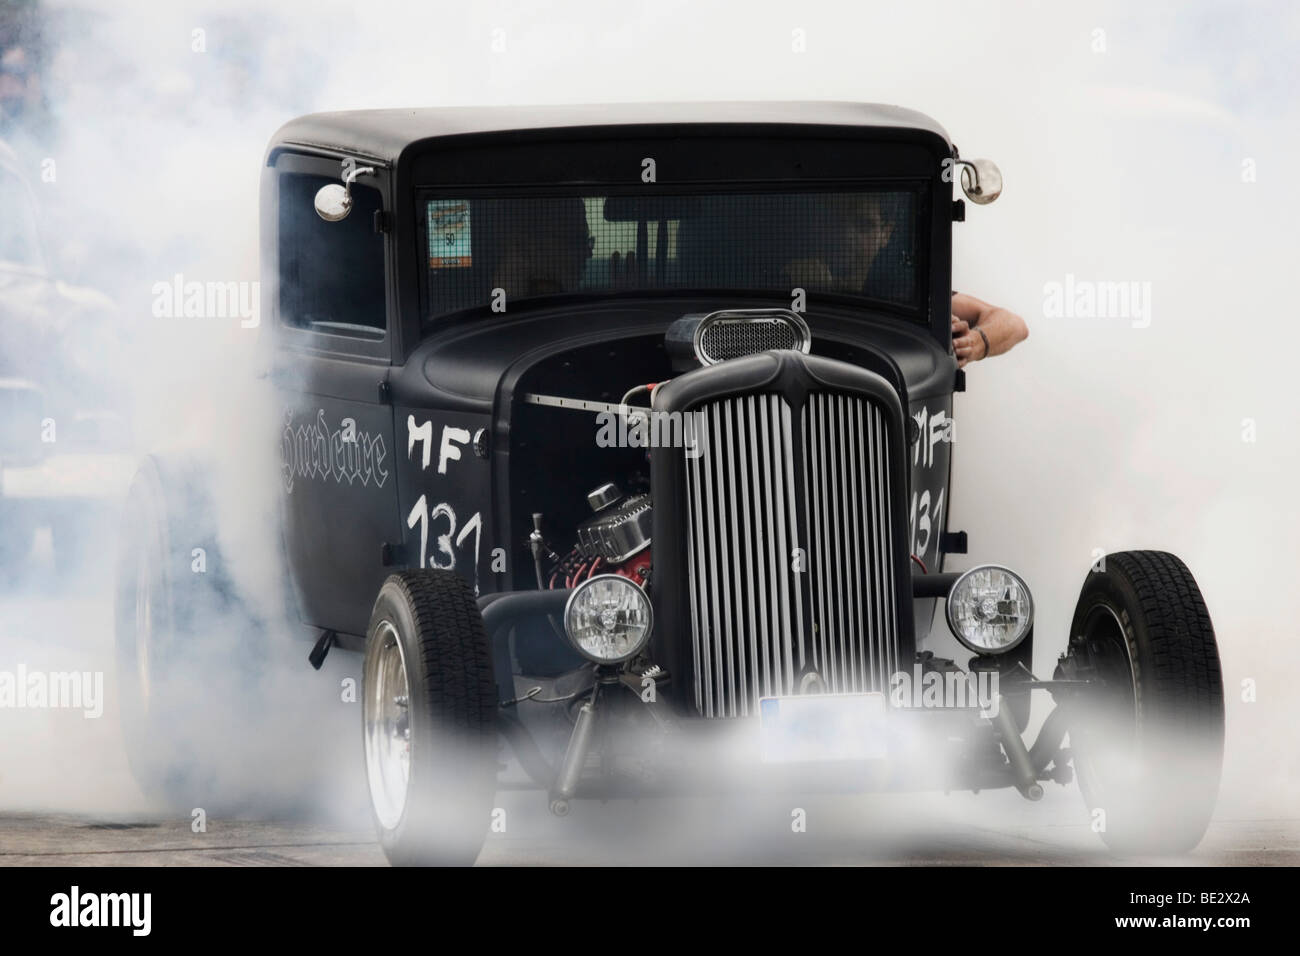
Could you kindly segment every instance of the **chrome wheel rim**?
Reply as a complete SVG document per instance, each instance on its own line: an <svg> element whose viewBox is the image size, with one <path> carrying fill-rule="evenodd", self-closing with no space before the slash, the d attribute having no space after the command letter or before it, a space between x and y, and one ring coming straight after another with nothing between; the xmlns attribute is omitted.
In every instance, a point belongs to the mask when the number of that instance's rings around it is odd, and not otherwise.
<svg viewBox="0 0 1300 956"><path fill-rule="evenodd" d="M1135 784L1133 765L1141 719L1141 698L1133 656L1122 622L1112 607L1103 604L1090 609L1085 630L1092 653L1096 653L1099 645L1110 649L1110 659L1103 665L1110 680L1120 686L1109 693L1108 712L1102 714L1102 723L1090 740L1086 734L1083 747L1074 747L1074 757L1081 780L1092 794L1093 803L1104 804Z"/></svg>
<svg viewBox="0 0 1300 956"><path fill-rule="evenodd" d="M382 827L388 830L394 829L402 819L409 786L411 753L410 694L402 648L394 625L388 621L381 621L372 640L377 644L365 674L363 692L364 738L368 780L373 809Z"/></svg>

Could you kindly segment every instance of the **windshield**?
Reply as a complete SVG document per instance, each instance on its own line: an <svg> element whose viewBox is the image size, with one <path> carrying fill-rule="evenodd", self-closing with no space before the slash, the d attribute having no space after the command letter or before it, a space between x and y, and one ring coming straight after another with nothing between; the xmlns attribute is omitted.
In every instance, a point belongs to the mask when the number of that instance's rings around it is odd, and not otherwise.
<svg viewBox="0 0 1300 956"><path fill-rule="evenodd" d="M924 288L918 277L921 184L904 188L893 184L887 189L858 188L851 191L587 195L554 196L426 195L421 197L422 244L427 248L426 316L433 318L465 309L495 306L497 312L514 301L552 294L633 292L712 291L771 293L789 301L794 289L859 297L921 316Z"/></svg>

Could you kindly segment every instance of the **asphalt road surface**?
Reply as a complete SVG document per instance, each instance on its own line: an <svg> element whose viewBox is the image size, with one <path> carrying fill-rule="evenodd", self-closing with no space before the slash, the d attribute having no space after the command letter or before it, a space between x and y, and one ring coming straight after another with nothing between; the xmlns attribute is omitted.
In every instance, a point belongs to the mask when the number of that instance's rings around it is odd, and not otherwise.
<svg viewBox="0 0 1300 956"><path fill-rule="evenodd" d="M359 714L338 690L359 667L356 657L333 654L319 674L296 662L283 694L298 722L281 716L268 720L267 733L280 732L285 753L297 754L295 790L312 795L268 816L265 807L233 817L213 810L198 833L191 817L168 817L152 810L128 770L116 717L106 578L102 574L73 589L31 583L0 597L0 669L95 670L104 672L104 711L98 719L67 711L0 709L0 865L384 865L370 828L360 771ZM496 798L504 831L489 834L480 865L671 864L924 865L928 864L1085 865L1182 863L1196 865L1300 865L1300 807L1244 801L1250 782L1229 773L1217 817L1201 846L1189 856L1154 860L1123 859L1110 854L1092 831L1076 788L1050 785L1042 802L1031 805L1012 791L951 794L877 794L853 797L656 799L630 803L576 802L570 817L552 818L541 792L503 792ZM792 826L796 809L807 823L802 833Z"/></svg>
<svg viewBox="0 0 1300 956"><path fill-rule="evenodd" d="M856 801L860 813L849 815L841 805L821 819L813 808L806 833L794 834L778 811L765 827L752 820L745 828L727 823L731 806L690 807L689 824L680 830L662 817L664 807L579 805L566 820L547 819L540 794L518 794L519 801L506 802L508 833L489 835L478 865L669 864L917 865L1187 865L1300 865L1300 827L1295 820L1217 820L1200 847L1188 856L1154 859L1121 858L1108 853L1084 823L1062 824L1051 820L1060 809L1050 800L1026 813L1020 823L983 823L975 799L993 805L994 800L957 798L956 811L930 816L929 801L906 800L910 823L899 820L901 797L884 800L888 813L872 816L874 798ZM61 814L7 813L0 815L0 865L186 866L365 866L386 864L368 828L303 822L209 820L206 833L193 834L189 821ZM538 811L530 814L523 803L534 802Z"/></svg>

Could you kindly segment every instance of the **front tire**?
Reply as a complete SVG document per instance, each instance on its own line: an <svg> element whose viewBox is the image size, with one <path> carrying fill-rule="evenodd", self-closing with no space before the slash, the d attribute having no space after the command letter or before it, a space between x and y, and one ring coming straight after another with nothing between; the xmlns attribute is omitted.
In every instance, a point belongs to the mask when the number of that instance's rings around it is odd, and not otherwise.
<svg viewBox="0 0 1300 956"><path fill-rule="evenodd" d="M1109 555L1086 579L1075 611L1070 652L1058 673L1088 680L1087 687L1069 700L1071 746L1082 793L1103 840L1110 848L1123 853L1178 853L1195 848L1206 831L1216 802L1223 756L1224 710L1222 677L1215 635L1202 595L1190 571L1176 555L1154 551L1132 551Z"/></svg>
<svg viewBox="0 0 1300 956"><path fill-rule="evenodd" d="M463 579L448 570L409 571L390 576L381 589L369 624L363 670L363 747L373 815L384 852L393 865L470 865L478 857L487 831L496 784L497 739L495 725L498 704L489 643L472 589Z"/></svg>

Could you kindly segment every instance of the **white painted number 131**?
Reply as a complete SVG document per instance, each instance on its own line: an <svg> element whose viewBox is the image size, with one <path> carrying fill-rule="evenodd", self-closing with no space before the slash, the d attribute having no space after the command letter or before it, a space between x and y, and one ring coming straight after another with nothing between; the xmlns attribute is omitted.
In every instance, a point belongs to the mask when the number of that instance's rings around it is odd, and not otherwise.
<svg viewBox="0 0 1300 956"><path fill-rule="evenodd" d="M461 547L470 534L474 534L474 567L477 591L477 573L482 526L481 512L477 512L457 531L457 519L454 511L447 502L439 503L430 510L426 495L421 495L408 515L407 522L408 528L420 527L420 544L419 567L455 570L457 557L453 544L453 537L456 549ZM436 535L434 552L429 553L429 535L430 525L444 519L446 523L446 533Z"/></svg>

